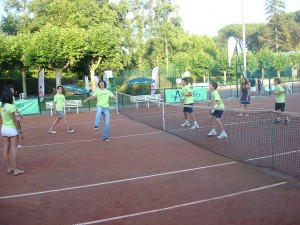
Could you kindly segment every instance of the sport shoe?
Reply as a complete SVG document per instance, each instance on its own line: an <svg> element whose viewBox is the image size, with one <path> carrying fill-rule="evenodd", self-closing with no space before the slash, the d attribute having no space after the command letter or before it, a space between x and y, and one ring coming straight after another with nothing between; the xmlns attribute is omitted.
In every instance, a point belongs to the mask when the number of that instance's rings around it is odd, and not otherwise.
<svg viewBox="0 0 300 225"><path fill-rule="evenodd" d="M96 127L95 125L94 130L97 131L98 129L97 125Z"/></svg>
<svg viewBox="0 0 300 225"><path fill-rule="evenodd" d="M103 141L108 142L109 142L109 139L108 138L104 138Z"/></svg>
<svg viewBox="0 0 300 225"><path fill-rule="evenodd" d="M194 125L190 128L193 129L199 129L199 124L198 123L194 123Z"/></svg>
<svg viewBox="0 0 300 225"><path fill-rule="evenodd" d="M288 123L289 125L290 119L288 117L287 117L285 121L286 126Z"/></svg>
<svg viewBox="0 0 300 225"><path fill-rule="evenodd" d="M213 129L206 135L209 136L213 136L217 135L217 131L216 133L215 129Z"/></svg>
<svg viewBox="0 0 300 225"><path fill-rule="evenodd" d="M227 137L227 135L223 130L221 133L217 138L219 139L223 139Z"/></svg>
<svg viewBox="0 0 300 225"><path fill-rule="evenodd" d="M68 128L68 133L73 133L74 131L74 130L70 128L69 130Z"/></svg>
<svg viewBox="0 0 300 225"><path fill-rule="evenodd" d="M189 127L190 125L190 123L188 122L186 122L180 125L183 127Z"/></svg>
<svg viewBox="0 0 300 225"><path fill-rule="evenodd" d="M17 148L23 148L22 145L19 144L18 146L17 144Z"/></svg>
<svg viewBox="0 0 300 225"><path fill-rule="evenodd" d="M51 134L55 134L58 133L53 130L51 129L47 132Z"/></svg>
<svg viewBox="0 0 300 225"><path fill-rule="evenodd" d="M280 123L281 121L281 119L280 118L276 118L274 121L275 125L276 123Z"/></svg>

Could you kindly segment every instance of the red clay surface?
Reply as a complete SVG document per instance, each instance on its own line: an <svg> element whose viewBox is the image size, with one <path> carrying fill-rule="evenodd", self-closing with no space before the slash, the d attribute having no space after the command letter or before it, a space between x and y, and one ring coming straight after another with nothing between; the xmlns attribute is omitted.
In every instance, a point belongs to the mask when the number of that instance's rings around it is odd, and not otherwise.
<svg viewBox="0 0 300 225"><path fill-rule="evenodd" d="M57 134L53 135L46 133L55 117L47 116L36 116L26 117L22 122L24 133L23 148L19 150L19 168L26 170L26 174L15 177L5 173L2 153L3 139L0 138L1 157L0 190L0 224L6 225L15 224L82 224L146 225L161 224L159 225L234 224L254 225L252 224L293 225L300 224L300 180L269 170L250 166L210 152L175 136L129 119L111 111L110 142L101 141L102 130L95 132L93 128L94 112L72 113L67 115L68 122L76 133L68 135L62 123L56 128Z"/></svg>

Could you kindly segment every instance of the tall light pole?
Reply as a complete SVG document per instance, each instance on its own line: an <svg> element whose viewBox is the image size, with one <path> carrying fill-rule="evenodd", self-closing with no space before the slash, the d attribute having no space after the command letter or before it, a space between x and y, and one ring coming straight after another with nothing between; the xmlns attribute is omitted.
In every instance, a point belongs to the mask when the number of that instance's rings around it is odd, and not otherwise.
<svg viewBox="0 0 300 225"><path fill-rule="evenodd" d="M244 16L244 9L243 0L241 0L241 6L242 18L242 22L243 38L243 65L244 69L243 74L244 72L244 77L247 78L246 60L246 47L245 32Z"/></svg>
<svg viewBox="0 0 300 225"><path fill-rule="evenodd" d="M162 39L164 41L165 45L166 60L167 71L166 74L168 77L168 43L164 38L156 36L157 37L153 37L155 38Z"/></svg>

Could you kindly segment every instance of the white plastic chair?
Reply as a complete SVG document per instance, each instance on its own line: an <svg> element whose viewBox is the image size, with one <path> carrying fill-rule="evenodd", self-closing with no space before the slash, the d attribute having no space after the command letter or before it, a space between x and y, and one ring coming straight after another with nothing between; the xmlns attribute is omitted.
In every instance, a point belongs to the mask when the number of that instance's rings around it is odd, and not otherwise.
<svg viewBox="0 0 300 225"><path fill-rule="evenodd" d="M19 99L26 99L26 94L24 93L20 93L19 95Z"/></svg>

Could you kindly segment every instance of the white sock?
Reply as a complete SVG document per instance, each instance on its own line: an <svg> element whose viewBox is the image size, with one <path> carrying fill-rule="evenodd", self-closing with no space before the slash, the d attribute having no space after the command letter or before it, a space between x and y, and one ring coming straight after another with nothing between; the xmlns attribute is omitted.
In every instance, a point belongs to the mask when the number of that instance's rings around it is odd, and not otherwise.
<svg viewBox="0 0 300 225"><path fill-rule="evenodd" d="M189 123L189 120L187 118L186 123Z"/></svg>

